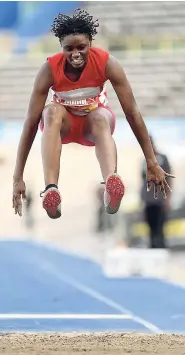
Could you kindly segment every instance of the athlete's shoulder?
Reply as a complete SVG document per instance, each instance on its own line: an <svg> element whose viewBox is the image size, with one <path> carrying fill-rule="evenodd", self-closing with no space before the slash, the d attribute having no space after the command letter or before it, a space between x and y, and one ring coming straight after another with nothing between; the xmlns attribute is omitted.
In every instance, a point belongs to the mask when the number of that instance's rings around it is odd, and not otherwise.
<svg viewBox="0 0 185 355"><path fill-rule="evenodd" d="M93 70L96 70L102 82L105 82L107 79L106 72L105 74L106 67L109 57L109 52L103 49L95 47L91 47L90 50L90 62L93 67Z"/></svg>
<svg viewBox="0 0 185 355"><path fill-rule="evenodd" d="M48 57L47 56L47 60L48 60L50 64L58 64L63 58L64 54L61 52L62 53L57 53Z"/></svg>
<svg viewBox="0 0 185 355"><path fill-rule="evenodd" d="M92 61L97 64L96 65L104 71L108 61L109 57L109 52L103 49L95 47L91 47L90 50L90 58L92 58Z"/></svg>

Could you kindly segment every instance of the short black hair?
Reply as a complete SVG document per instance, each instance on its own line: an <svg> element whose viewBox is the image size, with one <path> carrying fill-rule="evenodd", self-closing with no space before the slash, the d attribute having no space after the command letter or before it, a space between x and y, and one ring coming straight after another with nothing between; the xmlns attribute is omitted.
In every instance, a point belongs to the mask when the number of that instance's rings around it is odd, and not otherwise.
<svg viewBox="0 0 185 355"><path fill-rule="evenodd" d="M58 36L60 43L64 38L65 36L73 34L83 34L85 35L92 41L94 37L97 33L97 29L95 28L99 27L98 19L94 20L93 19L93 18L86 10L80 9L76 9L71 17L67 15L60 13L58 15L54 20L51 31L52 32L54 33L57 38Z"/></svg>

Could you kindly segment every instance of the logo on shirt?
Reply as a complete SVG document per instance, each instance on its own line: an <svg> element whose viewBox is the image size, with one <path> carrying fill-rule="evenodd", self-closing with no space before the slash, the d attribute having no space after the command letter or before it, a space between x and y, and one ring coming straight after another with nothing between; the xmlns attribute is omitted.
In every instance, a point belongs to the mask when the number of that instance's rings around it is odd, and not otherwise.
<svg viewBox="0 0 185 355"><path fill-rule="evenodd" d="M107 103L107 98L105 89L105 85L102 91L100 91L100 87L84 88L82 88L74 90L62 92L53 92L53 101L57 102L65 106L67 110L74 114L79 115L86 115L92 111L94 109L100 104L102 104L106 105Z"/></svg>
<svg viewBox="0 0 185 355"><path fill-rule="evenodd" d="M81 99L83 100L66 100L62 103L65 105L70 106L83 106L88 104L86 99Z"/></svg>

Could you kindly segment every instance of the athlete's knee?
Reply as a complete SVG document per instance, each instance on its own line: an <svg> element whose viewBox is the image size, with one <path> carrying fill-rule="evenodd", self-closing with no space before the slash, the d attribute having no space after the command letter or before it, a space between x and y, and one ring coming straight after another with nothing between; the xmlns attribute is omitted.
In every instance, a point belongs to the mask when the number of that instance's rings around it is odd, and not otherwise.
<svg viewBox="0 0 185 355"><path fill-rule="evenodd" d="M109 118L103 112L99 111L92 113L90 117L89 117L91 129L91 132L96 135L97 134L104 130L110 129L109 120Z"/></svg>
<svg viewBox="0 0 185 355"><path fill-rule="evenodd" d="M43 114L44 124L49 126L53 125L57 125L61 126L63 121L66 114L66 111L64 107L56 104L48 104L50 105L46 106L43 112Z"/></svg>

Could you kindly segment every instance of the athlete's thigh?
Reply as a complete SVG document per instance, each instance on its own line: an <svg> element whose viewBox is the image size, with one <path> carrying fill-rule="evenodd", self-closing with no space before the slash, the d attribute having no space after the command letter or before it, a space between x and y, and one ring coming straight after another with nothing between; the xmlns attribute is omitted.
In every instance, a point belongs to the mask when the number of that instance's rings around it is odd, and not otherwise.
<svg viewBox="0 0 185 355"><path fill-rule="evenodd" d="M113 134L115 128L115 124L116 120L114 113L112 112L110 108L104 107L99 107L95 109L90 113L88 114L87 119L84 124L83 133L84 137L87 141L94 142L94 139L92 134L92 130L93 124L97 119L98 117L98 121L102 119L107 121L109 125L111 133Z"/></svg>
<svg viewBox="0 0 185 355"><path fill-rule="evenodd" d="M61 134L61 138L63 138L69 135L71 128L71 123L70 116L65 107L58 103L52 102L45 106L42 113L41 122L41 128L43 131L44 125L44 123L47 118L47 116L51 114L51 109L53 109L53 110L52 114L61 119L62 125Z"/></svg>

